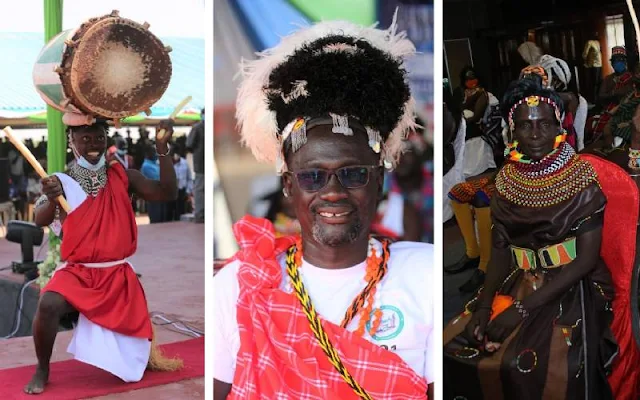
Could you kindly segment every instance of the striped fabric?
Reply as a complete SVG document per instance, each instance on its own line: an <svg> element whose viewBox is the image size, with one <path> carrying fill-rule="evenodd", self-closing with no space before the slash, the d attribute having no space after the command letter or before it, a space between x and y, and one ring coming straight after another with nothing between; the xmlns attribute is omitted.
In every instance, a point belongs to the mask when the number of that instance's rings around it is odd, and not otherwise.
<svg viewBox="0 0 640 400"><path fill-rule="evenodd" d="M512 255L518 268L525 270L531 270L536 269L538 265L544 268L556 268L571 263L576 257L576 237L571 237L560 243L541 248L536 252L530 249L511 246Z"/></svg>
<svg viewBox="0 0 640 400"><path fill-rule="evenodd" d="M527 270L532 270L536 268L536 260L535 252L529 249L512 246L511 248L516 264L520 269Z"/></svg>
<svg viewBox="0 0 640 400"><path fill-rule="evenodd" d="M358 398L331 364L311 331L308 321L296 296L279 289L282 278L282 271L276 257L295 243L295 237L276 238L273 226L268 220L246 216L233 227L241 249L234 258L242 263L238 272L240 292L237 309L237 318L241 342L238 354L232 392L228 399L258 400L287 399L313 400L336 399L348 400ZM355 334L322 319L323 326L346 368L359 384L376 400L426 399L427 385L424 378L420 377L398 356L371 343Z"/></svg>

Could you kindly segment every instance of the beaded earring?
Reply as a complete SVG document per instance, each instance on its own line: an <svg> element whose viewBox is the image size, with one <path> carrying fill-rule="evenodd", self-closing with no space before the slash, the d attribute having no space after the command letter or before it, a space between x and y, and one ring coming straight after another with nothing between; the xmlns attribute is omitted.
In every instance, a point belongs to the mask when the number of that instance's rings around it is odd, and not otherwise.
<svg viewBox="0 0 640 400"><path fill-rule="evenodd" d="M509 161L525 163L530 163L532 162L531 158L524 154L519 151L518 146L518 141L514 140L505 150L504 156L508 158ZM566 141L567 133L564 129L556 136L554 144L553 151L549 153L549 155L554 154L558 149L562 143Z"/></svg>

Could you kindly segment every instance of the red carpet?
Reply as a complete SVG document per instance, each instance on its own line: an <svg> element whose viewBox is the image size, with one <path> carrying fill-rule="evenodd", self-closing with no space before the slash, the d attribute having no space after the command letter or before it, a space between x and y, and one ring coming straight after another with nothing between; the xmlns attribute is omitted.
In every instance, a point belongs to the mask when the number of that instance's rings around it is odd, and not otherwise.
<svg viewBox="0 0 640 400"><path fill-rule="evenodd" d="M36 396L24 394L22 389L29 381L35 370L35 366L29 366L0 370L0 399L5 400L38 400L42 399L71 400L123 392L171 383L204 376L204 337L160 346L166 356L177 356L184 360L184 369L174 372L156 372L146 371L142 381L135 383L124 383L118 378L104 371L89 365L74 360L52 363L49 382L43 394Z"/></svg>

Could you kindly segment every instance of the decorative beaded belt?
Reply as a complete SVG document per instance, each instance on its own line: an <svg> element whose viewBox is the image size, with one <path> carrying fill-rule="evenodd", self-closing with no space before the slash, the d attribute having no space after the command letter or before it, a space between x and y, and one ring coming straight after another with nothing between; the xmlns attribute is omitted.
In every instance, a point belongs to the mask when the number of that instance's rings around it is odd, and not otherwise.
<svg viewBox="0 0 640 400"><path fill-rule="evenodd" d="M571 237L562 242L554 245L546 246L537 250L537 252L534 250L515 246L511 246L511 251L517 267L524 270L534 270L540 267L547 269L555 268L571 263L576 257L576 237Z"/></svg>

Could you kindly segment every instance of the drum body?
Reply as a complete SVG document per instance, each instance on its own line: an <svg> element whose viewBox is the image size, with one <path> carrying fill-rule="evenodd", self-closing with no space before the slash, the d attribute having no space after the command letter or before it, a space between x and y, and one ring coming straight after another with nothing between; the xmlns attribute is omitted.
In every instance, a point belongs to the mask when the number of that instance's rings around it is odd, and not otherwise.
<svg viewBox="0 0 640 400"><path fill-rule="evenodd" d="M89 20L78 29L62 32L51 40L40 53L34 71L33 76L37 91L48 105L65 112L80 112L98 117L116 120L146 111L161 98L168 86L172 71L169 49L164 46L157 37L148 31L148 25L142 25L130 20L121 18L115 12L110 15Z"/></svg>
<svg viewBox="0 0 640 400"><path fill-rule="evenodd" d="M50 40L39 55L33 71L33 80L37 91L43 100L49 105L60 111L78 112L79 110L70 104L70 100L66 95L63 89L60 74L55 71L62 63L62 57L66 48L65 41L73 37L75 30L68 30L60 33Z"/></svg>

